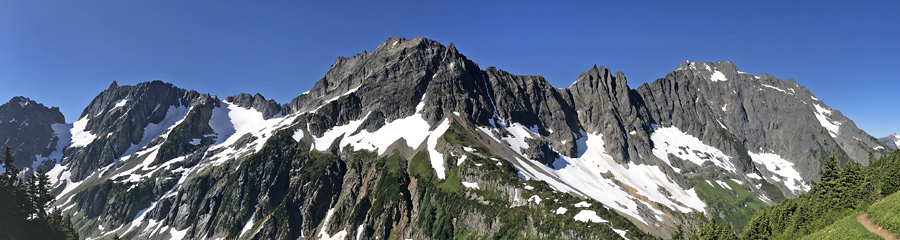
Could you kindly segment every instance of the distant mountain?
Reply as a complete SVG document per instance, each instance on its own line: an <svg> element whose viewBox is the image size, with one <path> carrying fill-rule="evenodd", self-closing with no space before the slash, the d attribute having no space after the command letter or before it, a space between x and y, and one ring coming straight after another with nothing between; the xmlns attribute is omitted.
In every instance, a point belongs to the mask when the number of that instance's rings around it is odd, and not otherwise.
<svg viewBox="0 0 900 240"><path fill-rule="evenodd" d="M448 236L501 237L506 234L539 238L598 239L622 237L641 239L652 235L667 236L677 224L693 222L692 214L705 213L731 220L736 228L749 217L718 201L732 195L749 195L738 204L760 206L808 191L826 156L836 155L843 161L867 162L870 149L879 155L887 153L886 146L792 80L740 72L732 62L701 63L688 61L652 83L630 88L623 73L593 65L568 88L553 87L543 77L515 75L492 67L483 69L450 46L423 38L390 38L373 51L337 59L328 72L311 88L283 106L258 94L240 94L222 99L157 81L126 87L114 83L98 95L73 124L65 125L62 119L49 121L67 127L32 134L42 141L22 146L46 146L41 154L63 153L62 161L49 163L61 209L77 216L82 236L97 238L115 234L140 238L251 238L255 239L338 238L382 238L441 239ZM27 113L2 112L19 104L0 106L2 121ZM0 124L0 139L18 137L17 133Z"/></svg>
<svg viewBox="0 0 900 240"><path fill-rule="evenodd" d="M883 138L879 138L880 141L886 146L891 149L897 149L900 145L900 136L896 133L893 134Z"/></svg>
<svg viewBox="0 0 900 240"><path fill-rule="evenodd" d="M65 122L64 116L57 107L48 108L43 105L25 97L15 97L0 106L0 141L3 146L10 147L16 160L15 165L19 168L28 168L35 169L41 166L46 170L52 168L62 156L61 149L57 148L57 143L70 141L66 138L69 127Z"/></svg>

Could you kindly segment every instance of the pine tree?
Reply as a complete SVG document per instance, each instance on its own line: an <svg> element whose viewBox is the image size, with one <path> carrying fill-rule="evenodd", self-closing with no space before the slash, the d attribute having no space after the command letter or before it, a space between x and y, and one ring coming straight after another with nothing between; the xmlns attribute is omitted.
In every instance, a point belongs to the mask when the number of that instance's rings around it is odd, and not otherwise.
<svg viewBox="0 0 900 240"><path fill-rule="evenodd" d="M47 209L53 204L55 198L50 192L50 179L42 169L33 174L27 183L18 177L19 171L15 165L10 148L6 147L3 154L3 164L6 169L0 176L0 239L79 239L78 234L72 224L70 216L63 216L59 210L54 209L48 213Z"/></svg>
<svg viewBox="0 0 900 240"><path fill-rule="evenodd" d="M46 209L52 206L55 197L50 194L50 183L49 178L40 166L37 171L31 176L29 187L31 202L35 211L39 217L43 217L47 216Z"/></svg>
<svg viewBox="0 0 900 240"><path fill-rule="evenodd" d="M684 233L683 226L680 224L676 226L675 232L673 232L670 238L672 240L680 240L684 239Z"/></svg>

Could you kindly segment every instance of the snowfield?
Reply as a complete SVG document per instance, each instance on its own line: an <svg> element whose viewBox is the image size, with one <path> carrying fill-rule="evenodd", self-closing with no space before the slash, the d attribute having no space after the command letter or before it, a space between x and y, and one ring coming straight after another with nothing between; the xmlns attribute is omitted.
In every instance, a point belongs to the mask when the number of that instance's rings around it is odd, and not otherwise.
<svg viewBox="0 0 900 240"><path fill-rule="evenodd" d="M794 164L773 153L758 153L748 152L753 162L758 164L774 174L770 179L778 182L782 182L792 191L796 193L801 193L809 190L810 186L805 183L801 177L799 172L794 168Z"/></svg>
<svg viewBox="0 0 900 240"><path fill-rule="evenodd" d="M665 214L655 207L654 202L674 210L687 213L695 211L704 212L706 205L692 189L688 190L682 188L672 181L662 172L658 166L641 165L630 163L626 166L621 165L605 152L604 143L600 134L588 134L581 132L582 136L576 141L579 149L584 149L579 157L573 158L562 156L555 161L552 168L533 160L526 160L518 159L522 172L539 180L543 180L556 190L592 198L608 207L646 223L648 219L644 219L640 214L639 207L649 209L655 216L657 221L662 219L658 216ZM609 178L602 176L610 172L613 177ZM647 199L652 202L641 201L637 196ZM663 189L669 194L663 194L659 189ZM621 187L616 182L626 185Z"/></svg>
<svg viewBox="0 0 900 240"><path fill-rule="evenodd" d="M716 166L730 172L735 172L737 168L729 161L730 157L725 154L720 150L705 144L700 140L682 131L675 127L659 128L651 134L651 141L654 143L653 154L664 161L670 166L672 166L671 161L668 157L668 154L672 154L680 158L701 166L706 162L711 162ZM680 172L680 169L673 167L676 172Z"/></svg>

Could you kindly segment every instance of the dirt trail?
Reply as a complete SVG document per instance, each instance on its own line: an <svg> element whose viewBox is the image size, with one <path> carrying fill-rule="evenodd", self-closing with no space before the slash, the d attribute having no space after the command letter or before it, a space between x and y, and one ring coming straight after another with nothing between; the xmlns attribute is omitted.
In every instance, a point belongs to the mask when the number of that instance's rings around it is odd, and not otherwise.
<svg viewBox="0 0 900 240"><path fill-rule="evenodd" d="M873 223L868 219L867 214L862 214L857 216L857 218L858 222L862 224L866 229L882 237L887 240L899 240L893 236L893 234L882 228Z"/></svg>

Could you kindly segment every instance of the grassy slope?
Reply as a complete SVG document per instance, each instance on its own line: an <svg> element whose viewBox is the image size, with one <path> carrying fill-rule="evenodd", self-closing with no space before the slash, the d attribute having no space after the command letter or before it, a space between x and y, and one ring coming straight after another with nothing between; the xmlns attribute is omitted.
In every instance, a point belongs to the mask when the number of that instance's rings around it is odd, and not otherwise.
<svg viewBox="0 0 900 240"><path fill-rule="evenodd" d="M868 210L868 217L873 223L877 224L888 231L894 234L895 238L900 232L900 208L900 192L888 196L883 200L872 205Z"/></svg>
<svg viewBox="0 0 900 240"><path fill-rule="evenodd" d="M711 207L715 216L724 215L724 220L736 231L741 231L756 211L768 206L754 195L742 186L731 180L724 181L730 186L731 190L722 187L715 183L711 186L706 180L695 185L695 189L699 197Z"/></svg>
<svg viewBox="0 0 900 240"><path fill-rule="evenodd" d="M874 239L884 239L879 236L869 231L861 224L856 219L858 215L862 214L862 212L857 212L846 217L832 224L824 229L818 230L802 238L802 240L835 239L861 240Z"/></svg>

